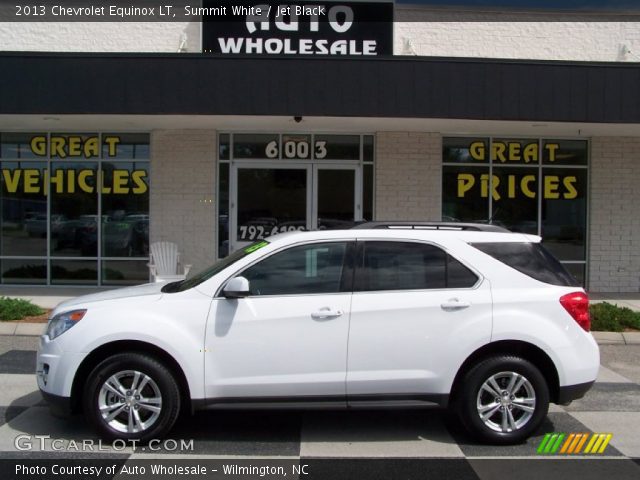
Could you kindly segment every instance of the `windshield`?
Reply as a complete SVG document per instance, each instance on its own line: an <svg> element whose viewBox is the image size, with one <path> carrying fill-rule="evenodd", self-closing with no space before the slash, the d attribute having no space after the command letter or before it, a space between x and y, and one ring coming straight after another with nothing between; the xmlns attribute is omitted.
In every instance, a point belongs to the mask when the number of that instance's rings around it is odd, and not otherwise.
<svg viewBox="0 0 640 480"><path fill-rule="evenodd" d="M194 287L202 283L215 275L234 263L252 253L268 245L267 241L262 240L254 243L246 247L235 251L228 256L218 261L208 268L202 271L196 275L186 280L168 284L163 287L162 292L169 293L184 291Z"/></svg>

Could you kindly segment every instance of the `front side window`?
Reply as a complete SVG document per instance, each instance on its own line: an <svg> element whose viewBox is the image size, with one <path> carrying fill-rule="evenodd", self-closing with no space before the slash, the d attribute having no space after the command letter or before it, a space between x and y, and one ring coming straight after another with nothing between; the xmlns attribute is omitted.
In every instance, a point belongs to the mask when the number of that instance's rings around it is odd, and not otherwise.
<svg viewBox="0 0 640 480"><path fill-rule="evenodd" d="M293 247L273 255L243 271L240 275L249 279L251 296L278 295L326 294L342 292L345 261L347 249L347 242L333 242L329 243L319 243Z"/></svg>
<svg viewBox="0 0 640 480"><path fill-rule="evenodd" d="M356 271L356 290L363 291L413 290L428 289L459 288L471 288L478 280L475 274L457 260L449 255L441 249L432 245L408 242L364 242L361 262Z"/></svg>

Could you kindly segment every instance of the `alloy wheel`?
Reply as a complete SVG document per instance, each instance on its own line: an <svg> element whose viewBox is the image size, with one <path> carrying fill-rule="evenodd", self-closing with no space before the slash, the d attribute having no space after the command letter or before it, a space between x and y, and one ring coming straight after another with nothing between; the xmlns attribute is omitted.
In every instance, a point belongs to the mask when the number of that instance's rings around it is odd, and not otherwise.
<svg viewBox="0 0 640 480"><path fill-rule="evenodd" d="M484 424L493 431L504 433L510 433L521 429L530 421L534 414L536 406L536 393L531 383L525 376L513 371L503 371L490 376L481 386L477 395L476 406L478 415Z"/></svg>
<svg viewBox="0 0 640 480"><path fill-rule="evenodd" d="M116 373L107 378L101 387L98 396L98 407L103 421L116 431L127 433L139 433L147 430L155 424L159 418L162 410L162 397L160 389L156 383L148 374L135 370L125 370Z"/></svg>

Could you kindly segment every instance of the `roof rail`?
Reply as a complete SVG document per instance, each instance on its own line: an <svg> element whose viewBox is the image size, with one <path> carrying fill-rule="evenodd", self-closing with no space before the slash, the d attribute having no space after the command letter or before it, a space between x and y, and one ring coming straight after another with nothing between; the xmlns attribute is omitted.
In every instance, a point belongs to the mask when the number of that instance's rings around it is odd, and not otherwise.
<svg viewBox="0 0 640 480"><path fill-rule="evenodd" d="M391 221L374 221L370 222L364 222L356 225L351 229L403 229L428 230L472 231L501 232L511 232L507 229L493 224L475 223L449 222L433 221L434 222Z"/></svg>

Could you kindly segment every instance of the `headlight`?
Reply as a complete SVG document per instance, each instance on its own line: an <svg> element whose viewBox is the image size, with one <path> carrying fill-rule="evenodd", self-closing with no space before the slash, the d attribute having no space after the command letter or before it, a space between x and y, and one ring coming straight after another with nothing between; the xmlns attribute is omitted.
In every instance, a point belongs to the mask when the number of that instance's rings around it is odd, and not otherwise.
<svg viewBox="0 0 640 480"><path fill-rule="evenodd" d="M85 308L80 310L75 310L61 313L52 318L48 325L47 334L51 341L62 334L72 327L83 318L86 312Z"/></svg>

